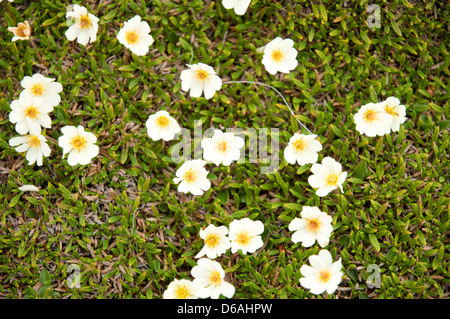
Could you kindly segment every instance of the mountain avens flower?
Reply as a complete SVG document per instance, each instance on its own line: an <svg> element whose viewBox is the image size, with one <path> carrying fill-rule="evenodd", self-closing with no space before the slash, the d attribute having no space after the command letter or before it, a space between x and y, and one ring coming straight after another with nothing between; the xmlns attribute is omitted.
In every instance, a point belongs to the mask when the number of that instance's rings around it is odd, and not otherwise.
<svg viewBox="0 0 450 319"><path fill-rule="evenodd" d="M261 236L264 230L264 224L260 221L254 221L248 218L244 218L239 220L233 220L229 225L229 237L231 244L231 252L234 253L240 250L245 254L248 253L254 253L255 251L263 246L263 242Z"/></svg>
<svg viewBox="0 0 450 319"><path fill-rule="evenodd" d="M251 0L222 0L222 2L223 6L227 9L234 9L234 12L238 15L244 15L247 10L251 2Z"/></svg>
<svg viewBox="0 0 450 319"><path fill-rule="evenodd" d="M54 78L45 77L38 73L37 73L32 76L25 76L20 83L24 90L23 89L18 98L26 100L30 98L39 100L43 104L47 104L51 106L55 106L59 104L61 100L59 94L64 89L60 83L56 82Z"/></svg>
<svg viewBox="0 0 450 319"><path fill-rule="evenodd" d="M181 131L181 129L177 122L174 118L170 116L168 112L163 110L160 110L154 114L150 115L145 125L146 125L148 135L155 141L162 139L165 141L173 140L175 135Z"/></svg>
<svg viewBox="0 0 450 319"><path fill-rule="evenodd" d="M178 191L184 193L191 193L194 195L202 195L204 191L208 190L211 186L211 182L207 178L208 171L204 167L207 161L199 160L191 160L184 163L176 172L176 178L173 179L176 184L179 183L178 187Z"/></svg>
<svg viewBox="0 0 450 319"><path fill-rule="evenodd" d="M10 106L12 110L9 115L9 119L11 123L16 123L15 128L18 133L23 135L31 131L31 130L40 131L42 127L47 128L51 128L51 119L48 113L53 111L53 107L49 104L45 103L40 99L34 99L28 96L26 96L13 101Z"/></svg>
<svg viewBox="0 0 450 319"><path fill-rule="evenodd" d="M210 225L204 229L201 229L199 235L204 241L204 246L201 250L194 258L199 258L205 255L209 258L213 259L221 255L226 252L226 250L230 248L230 241L228 237L228 231L227 227L223 226L217 227L213 225Z"/></svg>
<svg viewBox="0 0 450 319"><path fill-rule="evenodd" d="M321 197L325 196L330 192L338 188L343 192L342 184L343 184L347 176L347 172L342 172L342 165L330 157L324 157L321 164L317 163L312 165L311 170L313 175L309 176L308 182L313 188L317 188L316 195Z"/></svg>
<svg viewBox="0 0 450 319"><path fill-rule="evenodd" d="M83 126L80 125L76 127L74 126L65 126L60 129L63 135L59 137L58 142L59 146L63 148L63 159L65 154L69 154L67 159L68 165L74 166L78 164L82 165L86 165L91 162L92 158L96 157L99 153L99 147L95 144L97 141L97 137L92 133L86 132Z"/></svg>
<svg viewBox="0 0 450 319"><path fill-rule="evenodd" d="M192 281L185 279L177 280L179 279L174 279L168 286L166 290L164 291L163 295L163 299L198 299L196 295L197 290L193 285Z"/></svg>
<svg viewBox="0 0 450 319"><path fill-rule="evenodd" d="M99 19L95 16L87 11L85 7L75 4L72 9L73 10L66 13L66 17L68 20L69 27L65 33L66 36L69 41L73 41L76 39L79 44L86 46L90 42L95 42L98 29L98 23Z"/></svg>
<svg viewBox="0 0 450 319"><path fill-rule="evenodd" d="M30 38L31 32L31 28L27 20L23 23L18 23L18 27L9 27L6 29L14 34L14 37L10 40L12 41L23 40L27 40Z"/></svg>
<svg viewBox="0 0 450 319"><path fill-rule="evenodd" d="M202 258L198 260L197 266L194 266L191 271L191 275L195 278L192 283L197 290L197 296L200 298L207 298L218 299L221 294L226 297L230 298L234 295L235 291L234 286L225 280L225 272L222 267L218 262L206 258Z"/></svg>
<svg viewBox="0 0 450 319"><path fill-rule="evenodd" d="M294 47L293 49L294 43L290 38L284 39L278 37L271 41L265 46L264 51L262 62L268 72L273 75L277 73L277 72L288 73L296 68L298 64L297 57L298 52Z"/></svg>
<svg viewBox="0 0 450 319"><path fill-rule="evenodd" d="M123 26L119 31L117 35L117 38L119 42L132 51L135 55L142 56L146 55L148 52L150 47L154 41L153 37L149 34L151 30L149 25L146 21L142 21L140 16L136 15L131 19L125 22Z"/></svg>
<svg viewBox="0 0 450 319"><path fill-rule="evenodd" d="M203 92L206 99L211 99L214 95L216 91L220 90L222 85L222 81L220 77L216 75L216 73L213 68L207 65L202 63L197 63L199 64L187 65L190 69L183 70L180 75L180 78L182 82L182 86L181 87L183 91L189 91L191 97L200 97Z"/></svg>
<svg viewBox="0 0 450 319"><path fill-rule="evenodd" d="M326 250L322 250L316 255L312 255L308 258L311 265L312 266L304 265L300 268L300 272L304 277L300 278L300 282L301 286L310 290L314 294L320 294L326 291L328 294L333 294L342 280L343 272L341 271L342 267L341 259L335 262L332 261L332 257L330 252Z"/></svg>
<svg viewBox="0 0 450 319"><path fill-rule="evenodd" d="M46 138L40 133L40 129L36 131L33 131L28 134L12 138L9 141L9 145L16 148L14 149L18 152L26 152L26 158L29 165L30 165L36 162L37 166L43 166L43 157L47 157L50 156L51 150L47 143Z"/></svg>
<svg viewBox="0 0 450 319"><path fill-rule="evenodd" d="M389 134L393 120L393 116L385 112L383 103L369 103L362 106L354 116L354 121L356 125L356 130L361 134L365 134L370 137L381 136L385 134Z"/></svg>
<svg viewBox="0 0 450 319"><path fill-rule="evenodd" d="M220 130L214 130L214 135L210 138L206 138L201 141L201 145L203 149L203 158L208 161L211 161L218 166L218 165L222 164L228 166L234 161L239 160L240 156L240 149L244 147L244 138L237 136L233 133L225 133Z"/></svg>
<svg viewBox="0 0 450 319"><path fill-rule="evenodd" d="M288 146L284 149L284 156L287 162L291 164L295 164L297 162L299 165L312 164L316 163L318 158L318 152L322 150L322 145L317 139L317 135L311 134L307 135L296 133L290 138Z"/></svg>
<svg viewBox="0 0 450 319"><path fill-rule="evenodd" d="M406 120L406 108L405 106L400 104L400 100L398 98L391 96L381 103L385 112L393 117L392 121L390 125L390 129L394 132L399 131L400 127L400 124L404 123Z"/></svg>
<svg viewBox="0 0 450 319"><path fill-rule="evenodd" d="M318 207L303 206L301 213L301 218L294 218L289 225L289 230L294 232L292 236L292 241L295 243L301 242L303 247L310 247L317 241L322 248L328 245L331 234L333 230L332 223L332 217L325 213L320 211Z"/></svg>

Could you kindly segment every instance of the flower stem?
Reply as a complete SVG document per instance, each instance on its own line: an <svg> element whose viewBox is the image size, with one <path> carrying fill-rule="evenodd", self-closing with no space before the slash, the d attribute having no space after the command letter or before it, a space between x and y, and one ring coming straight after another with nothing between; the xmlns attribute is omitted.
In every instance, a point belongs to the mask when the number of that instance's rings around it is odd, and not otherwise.
<svg viewBox="0 0 450 319"><path fill-rule="evenodd" d="M130 54L126 47L124 47L124 61L127 66L129 64Z"/></svg>
<svg viewBox="0 0 450 319"><path fill-rule="evenodd" d="M30 35L29 41L35 52L40 62L43 66L47 68L47 66L45 62L40 54L34 41L32 37Z"/></svg>
<svg viewBox="0 0 450 319"><path fill-rule="evenodd" d="M223 84L239 83L243 83L256 84L268 87L274 90L282 99L289 110L291 114L303 128L311 134L313 134L300 120L296 118L294 113L293 111L284 97L277 89L272 86L269 85L264 83L251 81L227 81L222 83Z"/></svg>

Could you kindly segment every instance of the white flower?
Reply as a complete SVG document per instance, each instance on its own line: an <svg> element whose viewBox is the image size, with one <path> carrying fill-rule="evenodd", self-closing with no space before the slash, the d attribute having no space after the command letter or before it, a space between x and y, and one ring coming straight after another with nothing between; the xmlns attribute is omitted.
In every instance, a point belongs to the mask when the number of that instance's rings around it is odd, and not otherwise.
<svg viewBox="0 0 450 319"><path fill-rule="evenodd" d="M182 279L180 280L174 279L168 286L166 290L164 291L163 295L163 299L197 299L196 293L197 289L196 289L191 281L186 279Z"/></svg>
<svg viewBox="0 0 450 319"><path fill-rule="evenodd" d="M258 249L263 246L263 242L260 234L262 234L264 230L264 224L260 221L253 221L248 218L244 218L240 220L233 220L229 225L229 237L231 244L231 252L234 253L240 249L244 254L249 253L254 253Z"/></svg>
<svg viewBox="0 0 450 319"><path fill-rule="evenodd" d="M190 97L200 97L203 91L204 92L205 98L208 99L212 98L217 90L221 90L220 89L222 85L222 81L220 77L216 75L216 73L213 68L207 65L202 63L197 63L199 64L187 65L189 69L181 71L180 78L182 82L182 87L181 87L183 91L190 91Z"/></svg>
<svg viewBox="0 0 450 319"><path fill-rule="evenodd" d="M39 190L40 189L36 187L36 186L28 184L24 185L18 188L19 190L23 192L28 191L38 192Z"/></svg>
<svg viewBox="0 0 450 319"><path fill-rule="evenodd" d="M406 120L406 108L405 106L400 104L400 100L398 98L394 97L390 96L392 97L388 97L385 101L381 103L385 112L389 114L393 117L393 119L391 123L390 128L393 132L398 131L400 128L400 124L404 123Z"/></svg>
<svg viewBox="0 0 450 319"><path fill-rule="evenodd" d="M284 156L287 162L291 164L295 164L296 162L300 165L311 164L316 163L318 158L318 152L322 150L322 145L316 138L318 136L313 134L307 135L296 133L290 138L288 146L284 149Z"/></svg>
<svg viewBox="0 0 450 319"><path fill-rule="evenodd" d="M273 75L277 73L277 71L284 73L288 73L296 68L298 63L297 58L297 50L293 48L294 42L290 38L284 39L279 38L281 37L277 37L266 45L264 49L264 53L262 61L266 69L269 73Z"/></svg>
<svg viewBox="0 0 450 319"><path fill-rule="evenodd" d="M66 36L69 41L74 41L76 38L78 43L85 46L89 42L95 42L98 29L98 23L99 19L95 16L87 11L85 7L74 4L73 7L73 11L66 12L66 17L71 25L65 33Z"/></svg>
<svg viewBox="0 0 450 319"><path fill-rule="evenodd" d="M123 27L119 31L117 35L119 42L129 49L135 54L139 56L146 55L149 50L149 46L154 42L153 38L150 34L150 27L146 21L142 21L140 16L136 15L131 19L125 22Z"/></svg>
<svg viewBox="0 0 450 319"><path fill-rule="evenodd" d="M37 131L41 131L41 126L47 128L51 128L51 117L47 114L53 110L53 106L43 102L41 99L34 99L28 96L26 96L13 101L10 106L12 110L9 115L9 119L11 123L16 123L15 128L18 133L24 135L32 130Z"/></svg>
<svg viewBox="0 0 450 319"><path fill-rule="evenodd" d="M15 0L8 0L9 2L13 2ZM2 1L3 0L0 0L0 4Z"/></svg>
<svg viewBox="0 0 450 319"><path fill-rule="evenodd" d="M393 116L385 112L383 103L369 103L362 106L359 110L354 116L354 121L356 125L356 130L361 134L365 134L370 137L373 137L377 135L381 136L390 132L391 124L393 120Z"/></svg>
<svg viewBox="0 0 450 319"><path fill-rule="evenodd" d="M181 129L177 122L174 118L170 116L168 112L161 110L149 116L148 120L146 122L146 126L148 135L155 141L162 139L165 141L168 141L174 139L175 134L180 132Z"/></svg>
<svg viewBox="0 0 450 319"><path fill-rule="evenodd" d="M345 180L347 176L347 172L342 172L342 165L330 157L325 157L322 161L322 165L317 163L312 165L311 170L313 175L309 176L308 181L313 188L317 188L316 195L321 197L325 196L330 192L339 187L339 189L343 192L342 185Z"/></svg>
<svg viewBox="0 0 450 319"><path fill-rule="evenodd" d="M330 294L334 293L342 279L343 274L341 270L342 266L341 259L333 263L331 253L326 250L321 250L318 255L313 255L308 258L311 266L303 265L299 270L304 277L300 279L300 284L305 288L310 289L311 293L316 294L320 294L326 291Z"/></svg>
<svg viewBox="0 0 450 319"><path fill-rule="evenodd" d="M330 236L333 230L331 223L333 218L324 212L320 211L318 207L304 206L301 212L301 218L294 218L289 225L289 231L295 231L291 238L294 243L302 242L303 247L309 247L313 245L316 240L322 248L329 244Z"/></svg>
<svg viewBox="0 0 450 319"><path fill-rule="evenodd" d="M222 2L223 6L227 9L234 9L235 13L238 15L243 15L247 10L251 2L251 0L222 0Z"/></svg>
<svg viewBox="0 0 450 319"><path fill-rule="evenodd" d="M32 76L25 76L20 83L24 90L20 93L19 98L26 100L30 98L37 99L41 102L48 104L51 106L55 106L59 104L61 99L58 93L62 92L63 88L61 84L55 81L55 79L46 77L38 73L37 73Z"/></svg>
<svg viewBox="0 0 450 319"><path fill-rule="evenodd" d="M207 178L208 171L204 167L207 161L199 160L191 160L184 163L176 172L177 177L173 179L176 184L180 183L178 187L178 191L184 193L190 192L194 195L202 195L204 191L208 190L211 186L211 182Z"/></svg>
<svg viewBox="0 0 450 319"><path fill-rule="evenodd" d="M18 40L28 40L31 34L31 28L27 20L23 23L18 23L18 27L9 27L6 29L14 34L14 37L10 40L14 42Z"/></svg>
<svg viewBox="0 0 450 319"><path fill-rule="evenodd" d="M47 157L50 155L51 151L50 147L46 143L47 141L45 137L40 134L40 130L36 131L32 131L30 134L17 137L15 137L9 140L9 145L13 147L18 146L14 149L18 152L26 152L26 158L28 161L29 165L35 163L39 166L43 166L43 157Z"/></svg>
<svg viewBox="0 0 450 319"><path fill-rule="evenodd" d="M232 161L238 160L240 157L240 148L244 148L244 141L242 137L235 136L234 133L225 133L220 130L216 129L212 138L206 138L201 141L201 145L203 149L203 156L206 161L211 161L218 166L221 163L226 166L230 165Z"/></svg>
<svg viewBox="0 0 450 319"><path fill-rule="evenodd" d="M199 236L204 240L204 246L200 252L194 257L197 258L204 257L205 253L208 258L213 259L217 257L226 252L226 250L230 248L230 241L227 236L228 230L225 226L221 226L217 227L213 225L210 225L204 229L200 230Z"/></svg>
<svg viewBox="0 0 450 319"><path fill-rule="evenodd" d="M195 278L193 281L194 287L197 288L197 296L200 298L207 298L218 299L221 293L224 297L230 298L234 295L235 289L233 285L228 282L224 280L225 272L222 267L218 262L206 258L202 258L198 260L198 265L193 267L191 271L191 275Z"/></svg>
<svg viewBox="0 0 450 319"><path fill-rule="evenodd" d="M65 154L69 153L67 160L70 166L74 166L78 164L85 165L89 164L92 158L93 158L99 154L99 147L96 145L97 139L95 135L89 132L85 131L83 126L79 125L78 127L72 126L65 126L60 129L63 135L58 138L58 142L59 146L63 148L63 159Z"/></svg>

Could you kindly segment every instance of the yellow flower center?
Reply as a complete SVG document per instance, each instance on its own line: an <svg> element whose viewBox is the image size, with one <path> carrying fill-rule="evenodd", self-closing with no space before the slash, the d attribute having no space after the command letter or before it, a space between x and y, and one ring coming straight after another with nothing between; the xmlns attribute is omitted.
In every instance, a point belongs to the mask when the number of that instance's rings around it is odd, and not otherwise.
<svg viewBox="0 0 450 319"><path fill-rule="evenodd" d="M329 278L330 280L331 274L328 270L321 270L319 273L319 280L323 282L324 283L328 282Z"/></svg>
<svg viewBox="0 0 450 319"><path fill-rule="evenodd" d="M80 28L83 29L88 28L92 26L92 22L87 13L86 15L82 15L80 18Z"/></svg>
<svg viewBox="0 0 450 319"><path fill-rule="evenodd" d="M29 147L39 147L41 143L39 138L37 136L31 135L30 134L28 143Z"/></svg>
<svg viewBox="0 0 450 319"><path fill-rule="evenodd" d="M168 126L169 122L169 119L168 118L164 116L160 116L156 121L158 125L159 126L163 128Z"/></svg>
<svg viewBox="0 0 450 319"><path fill-rule="evenodd" d="M218 245L219 241L219 237L215 234L210 234L206 237L205 242L205 244L209 247L213 248Z"/></svg>
<svg viewBox="0 0 450 319"><path fill-rule="evenodd" d="M72 144L73 148L74 148L78 151L79 151L84 148L87 142L85 138L81 136L77 135L79 136L74 137L71 144Z"/></svg>
<svg viewBox="0 0 450 319"><path fill-rule="evenodd" d="M326 179L326 185L329 186L335 186L337 184L339 176L336 174L330 174Z"/></svg>
<svg viewBox="0 0 450 319"><path fill-rule="evenodd" d="M126 33L126 39L129 45L130 44L135 44L138 40L138 35L135 30L131 31L130 31Z"/></svg>
<svg viewBox="0 0 450 319"><path fill-rule="evenodd" d="M238 234L237 235L237 239L234 241L237 241L240 245L244 246L248 244L250 242L251 238L248 234L248 233L244 231Z"/></svg>
<svg viewBox="0 0 450 319"><path fill-rule="evenodd" d="M392 107L388 104L387 104L384 109L386 113L387 113L393 116L398 116L398 114L395 110L396 106Z"/></svg>
<svg viewBox="0 0 450 319"><path fill-rule="evenodd" d="M197 69L196 76L198 80L204 80L208 78L208 73L204 70L200 70L202 69L198 70Z"/></svg>
<svg viewBox="0 0 450 319"><path fill-rule="evenodd" d="M366 111L364 115L365 120L369 122L375 121L377 119L377 115L376 115L377 113L370 109Z"/></svg>
<svg viewBox="0 0 450 319"><path fill-rule="evenodd" d="M36 84L32 86L31 91L33 95L38 96L42 96L44 91L44 89L42 85L43 84Z"/></svg>
<svg viewBox="0 0 450 319"><path fill-rule="evenodd" d="M283 58L283 54L282 54L281 50L277 49L272 52L272 59L277 62L278 62Z"/></svg>
<svg viewBox="0 0 450 319"><path fill-rule="evenodd" d="M217 148L219 152L226 152L227 148L227 143L224 141L220 141L222 142L217 143Z"/></svg>
<svg viewBox="0 0 450 319"><path fill-rule="evenodd" d="M189 169L189 170L185 172L183 178L188 184L194 182L196 180L196 176L194 172L193 173L192 169Z"/></svg>
<svg viewBox="0 0 450 319"><path fill-rule="evenodd" d="M31 29L26 24L20 23L19 23L17 28L16 31L16 35L20 37L24 38L28 37L31 33Z"/></svg>
<svg viewBox="0 0 450 319"><path fill-rule="evenodd" d="M319 228L320 224L320 222L316 219L308 219L307 222L307 227L309 231L314 232Z"/></svg>
<svg viewBox="0 0 450 319"><path fill-rule="evenodd" d="M187 299L187 298L190 294L190 292L188 288L184 285L180 286L178 286L175 293L178 299Z"/></svg>
<svg viewBox="0 0 450 319"><path fill-rule="evenodd" d="M39 112L36 107L32 106L29 106L25 111L25 116L26 116L32 119L36 119L39 113Z"/></svg>
<svg viewBox="0 0 450 319"><path fill-rule="evenodd" d="M304 143L303 139L298 139L300 140L295 141L293 144L294 147L297 152L302 151L303 151L305 147L305 143Z"/></svg>
<svg viewBox="0 0 450 319"><path fill-rule="evenodd" d="M222 280L219 272L218 271L214 271L211 275L209 279L211 284L214 285L219 285Z"/></svg>

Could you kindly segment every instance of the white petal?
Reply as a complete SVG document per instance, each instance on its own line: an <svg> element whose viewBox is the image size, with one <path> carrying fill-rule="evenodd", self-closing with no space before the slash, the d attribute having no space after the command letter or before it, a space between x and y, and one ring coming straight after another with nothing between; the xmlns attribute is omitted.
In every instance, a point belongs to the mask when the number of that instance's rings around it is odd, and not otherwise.
<svg viewBox="0 0 450 319"><path fill-rule="evenodd" d="M316 195L320 197L324 197L325 196L338 187L334 186L324 186L326 187L322 187L316 190Z"/></svg>
<svg viewBox="0 0 450 319"><path fill-rule="evenodd" d="M70 27L69 28L65 33L66 36L69 41L74 41L78 36L81 31L82 30L78 27L79 26L75 24Z"/></svg>
<svg viewBox="0 0 450 319"><path fill-rule="evenodd" d="M33 191L38 192L39 190L40 189L36 187L36 186L28 184L24 185L18 188L19 190L24 192L27 191Z"/></svg>

